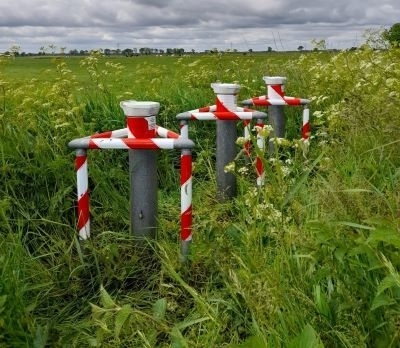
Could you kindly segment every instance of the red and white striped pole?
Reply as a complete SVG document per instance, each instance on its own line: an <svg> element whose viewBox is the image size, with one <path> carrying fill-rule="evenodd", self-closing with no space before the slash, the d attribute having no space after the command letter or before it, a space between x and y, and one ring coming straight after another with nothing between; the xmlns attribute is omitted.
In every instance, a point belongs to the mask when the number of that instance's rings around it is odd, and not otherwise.
<svg viewBox="0 0 400 348"><path fill-rule="evenodd" d="M90 220L89 203L88 180L87 151L83 149L76 149L75 167L77 175L77 209L78 221L77 223L79 239L85 240L90 237Z"/></svg>
<svg viewBox="0 0 400 348"><path fill-rule="evenodd" d="M182 149L180 161L180 174L181 196L181 231L180 235L181 241L181 251L182 261L186 261L187 256L190 244L192 241L192 153L191 149ZM188 120L180 120L180 139L188 139L189 135ZM209 109L204 111L208 113Z"/></svg>
<svg viewBox="0 0 400 348"><path fill-rule="evenodd" d="M244 154L245 157L249 158L251 154L251 138L250 133L251 121L249 120L245 120L243 121L244 133L244 141L245 141L243 146Z"/></svg>
<svg viewBox="0 0 400 348"><path fill-rule="evenodd" d="M307 105L305 105L303 110L302 125L302 141L304 142L308 142L311 132L311 128L309 120L309 109Z"/></svg>
<svg viewBox="0 0 400 348"><path fill-rule="evenodd" d="M192 240L192 154L190 149L183 149L181 153L181 176L180 180L181 188L181 232L182 254L183 259L185 260L188 252L189 246Z"/></svg>
<svg viewBox="0 0 400 348"><path fill-rule="evenodd" d="M263 131L264 123L262 119L257 119L257 126L258 128L256 140L258 149L260 151L261 155L257 154L256 161L256 169L257 177L256 181L259 188L264 185L265 181L265 170L262 158L263 158L265 147L265 136L263 135Z"/></svg>
<svg viewBox="0 0 400 348"><path fill-rule="evenodd" d="M156 154L156 150L133 149L129 151L130 188L131 186L130 198L131 202L130 207L132 233L137 237L141 239L146 238L154 239L156 234L157 216L157 192L158 188L157 181ZM128 139L132 138L144 140L149 140L156 137L156 116L159 110L159 103L148 101L139 101L129 100L119 103L126 117L128 132Z"/></svg>

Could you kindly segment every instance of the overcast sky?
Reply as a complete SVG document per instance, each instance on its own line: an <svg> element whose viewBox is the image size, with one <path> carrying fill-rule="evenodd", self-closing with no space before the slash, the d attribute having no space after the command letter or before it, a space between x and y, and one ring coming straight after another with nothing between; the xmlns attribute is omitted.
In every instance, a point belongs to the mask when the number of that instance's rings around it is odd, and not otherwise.
<svg viewBox="0 0 400 348"><path fill-rule="evenodd" d="M326 40L327 48L346 48L359 45L364 42L363 33L368 29L388 28L395 23L400 21L400 0L394 0L237 0L30 0L0 0L0 52L6 51L13 45L19 45L22 52L32 52L37 53L42 46L56 45L56 52L61 47L66 47L66 52L73 49L88 49L105 48L116 49L149 47L158 49L177 48L200 51L211 49L266 50L270 47L275 50L296 50L300 45L307 49L312 48L311 39Z"/></svg>

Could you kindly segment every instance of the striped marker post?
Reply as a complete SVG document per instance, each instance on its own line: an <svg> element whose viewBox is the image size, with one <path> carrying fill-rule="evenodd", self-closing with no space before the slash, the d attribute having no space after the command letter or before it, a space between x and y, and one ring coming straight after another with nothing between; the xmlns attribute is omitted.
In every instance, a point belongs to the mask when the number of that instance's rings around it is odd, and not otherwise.
<svg viewBox="0 0 400 348"><path fill-rule="evenodd" d="M189 246L192 240L192 154L190 149L183 149L181 153L181 175L180 179L181 189L181 232L182 254L183 260L185 260L188 252Z"/></svg>
<svg viewBox="0 0 400 348"><path fill-rule="evenodd" d="M178 114L177 118L181 123L181 137L188 137L188 120L209 121L216 121L217 126L216 147L216 169L217 197L219 201L225 201L235 196L236 192L236 178L234 173L225 172L225 167L236 158L236 141L237 137L236 122L230 121L243 121L245 142L244 147L245 156L250 156L250 132L252 120L262 120L267 118L267 114L259 111L237 106L237 95L240 89L240 85L225 83L213 83L211 85L216 96L216 104L185 112ZM258 167L260 168L261 159L258 159ZM260 143L262 139L257 140Z"/></svg>
<svg viewBox="0 0 400 348"><path fill-rule="evenodd" d="M263 106L268 108L268 115L269 123L273 129L270 134L270 138L278 137L280 138L285 137L285 117L283 107L286 106L304 106L302 128L301 126L302 139L304 142L308 141L311 132L309 120L309 110L307 105L310 103L310 100L302 98L286 96L284 92L284 84L287 78L278 76L264 76L263 79L265 81L266 85L267 94L242 101L242 104L248 106ZM269 141L269 153L275 153L275 145L273 141Z"/></svg>
<svg viewBox="0 0 400 348"><path fill-rule="evenodd" d="M157 191L158 187L157 182L156 150L132 149L129 152L130 194L131 232L140 239L148 238L154 239L156 235L157 217ZM120 103L126 117L126 121L128 130L128 139L149 140L156 137L156 116L159 110L159 103L155 102L139 101L128 100Z"/></svg>
<svg viewBox="0 0 400 348"><path fill-rule="evenodd" d="M308 142L310 137L311 129L309 119L309 109L307 105L306 104L303 110L302 129L302 141L304 142Z"/></svg>
<svg viewBox="0 0 400 348"><path fill-rule="evenodd" d="M249 159L251 154L251 132L250 130L251 124L250 120L245 120L243 123L244 132L244 136L245 142L243 145L244 154L247 159Z"/></svg>
<svg viewBox="0 0 400 348"><path fill-rule="evenodd" d="M90 237L90 225L88 179L87 149L99 150L116 149L121 149L130 151L131 217L131 230L139 241L145 238L154 238L156 233L157 196L156 151L176 149L181 150L181 223L182 257L185 261L192 236L192 155L191 150L195 145L188 137L188 129L187 120L181 120L181 135L155 124L155 120L159 107L159 103L151 102L124 101L120 104L126 116L127 128L104 132L81 138L75 139L69 142L68 146L76 150L75 164L77 175L78 207L78 230L80 239L84 240ZM207 112L213 108L206 108Z"/></svg>
<svg viewBox="0 0 400 348"><path fill-rule="evenodd" d="M269 123L272 127L271 138L285 138L285 123L286 123L283 105L277 105L275 103L268 106L268 116ZM267 93L268 99L273 101L278 100L284 102L284 84L287 78L283 77L269 77L267 76L263 78L266 84L267 89ZM275 146L274 142L270 141L269 144L269 152L274 154L275 150Z"/></svg>
<svg viewBox="0 0 400 348"><path fill-rule="evenodd" d="M77 210L78 220L77 224L79 239L81 240L85 240L90 237L90 222L89 203L88 180L88 176L87 155L86 150L82 149L76 149L75 167L77 176Z"/></svg>
<svg viewBox="0 0 400 348"><path fill-rule="evenodd" d="M256 181L259 188L263 186L265 182L265 172L264 165L262 159L258 154L256 157L256 169L257 177ZM258 149L262 154L264 154L265 146L265 138L262 134L262 130L264 126L264 123L262 119L258 119L257 121L257 125L260 129L261 130L257 132L256 140Z"/></svg>

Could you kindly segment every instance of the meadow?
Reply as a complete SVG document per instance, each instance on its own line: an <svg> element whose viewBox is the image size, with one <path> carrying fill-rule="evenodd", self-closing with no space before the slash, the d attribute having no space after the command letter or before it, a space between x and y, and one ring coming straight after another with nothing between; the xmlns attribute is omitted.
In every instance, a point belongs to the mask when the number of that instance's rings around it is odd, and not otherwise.
<svg viewBox="0 0 400 348"><path fill-rule="evenodd" d="M94 53L87 57L0 58L0 347L195 347L259 348L266 347L400 347L400 49L379 51L365 47L351 52L316 52L189 55L180 57L107 57ZM262 76L287 76L286 94L310 99L312 134L309 148L300 143L301 109L286 108L286 140L273 154L263 153L263 160L267 173L265 186L260 190L255 189L255 170L240 157L235 164L239 192L234 200L220 204L215 197L215 124L203 122L193 125L190 136L196 144L193 183L194 238L187 263L181 263L179 237L179 183L178 152L160 152L158 156L159 196L157 240L149 242L147 252L140 252L129 230L129 177L126 151L89 151L92 238L83 244L77 240L74 153L66 146L70 140L97 132L122 128L126 123L118 102L128 99L157 101L162 105L156 123L176 131L180 128L175 118L178 113L214 103L213 82L235 82L241 85L239 100L266 93Z"/></svg>

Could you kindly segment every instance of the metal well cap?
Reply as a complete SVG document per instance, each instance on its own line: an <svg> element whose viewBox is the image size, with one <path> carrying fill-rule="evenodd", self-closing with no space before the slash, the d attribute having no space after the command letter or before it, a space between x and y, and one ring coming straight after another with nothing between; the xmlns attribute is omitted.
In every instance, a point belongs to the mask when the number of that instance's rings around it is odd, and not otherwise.
<svg viewBox="0 0 400 348"><path fill-rule="evenodd" d="M125 100L120 102L120 106L123 110L125 115L128 116L145 117L150 116L157 115L158 111L159 111L160 105L158 102L148 101Z"/></svg>
<svg viewBox="0 0 400 348"><path fill-rule="evenodd" d="M216 94L236 94L238 93L240 89L240 85L231 83L212 83L211 86Z"/></svg>

